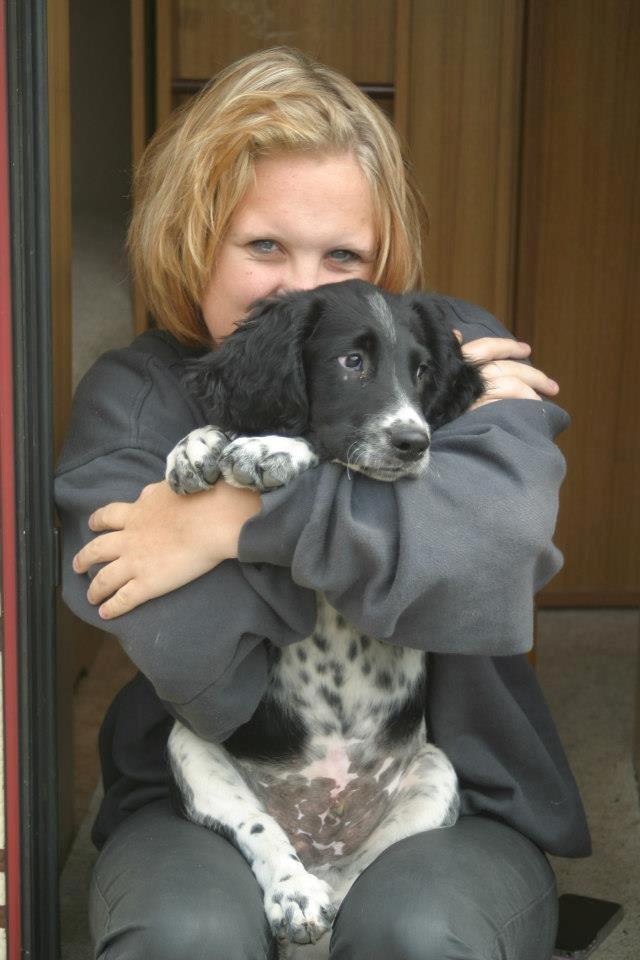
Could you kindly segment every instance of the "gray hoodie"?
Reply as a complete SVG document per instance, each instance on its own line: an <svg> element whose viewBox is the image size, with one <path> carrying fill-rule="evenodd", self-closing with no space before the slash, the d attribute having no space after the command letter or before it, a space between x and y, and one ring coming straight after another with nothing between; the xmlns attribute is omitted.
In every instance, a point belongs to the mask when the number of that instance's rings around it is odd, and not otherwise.
<svg viewBox="0 0 640 960"><path fill-rule="evenodd" d="M164 747L173 717L178 717L202 737L222 742L251 717L265 690L267 665L264 639L282 647L308 636L315 622L315 591L322 591L338 611L370 636L429 651L426 706L429 735L450 757L460 778L464 814L481 813L507 822L553 855L582 856L589 852L588 830L577 789L526 653L532 646L533 596L561 568L561 556L552 543L564 462L553 438L568 425L568 415L552 403L513 399L489 404L467 413L433 433L430 467L425 478L382 483L329 463L307 472L287 487L262 495L262 510L242 528L238 561L229 561L171 594L152 600L108 625L142 673L117 696L103 724L100 747L106 795L93 834L98 846L130 811L169 792ZM151 330L125 349L106 353L85 376L76 393L70 427L57 470L56 499L64 533L63 598L79 617L104 628L95 608L86 601L87 578L72 572L71 557L92 537L86 522L91 512L108 501L134 501L144 485L163 479L165 456L182 436L206 422L203 411L180 382L181 361L194 353L166 333ZM448 319L467 341L484 336L510 336L488 312L443 296Z"/></svg>

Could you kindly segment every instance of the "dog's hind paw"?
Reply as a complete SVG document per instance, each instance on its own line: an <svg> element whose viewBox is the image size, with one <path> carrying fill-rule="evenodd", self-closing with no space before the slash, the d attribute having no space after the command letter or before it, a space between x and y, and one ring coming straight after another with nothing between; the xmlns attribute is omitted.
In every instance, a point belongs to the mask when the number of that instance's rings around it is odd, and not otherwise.
<svg viewBox="0 0 640 960"><path fill-rule="evenodd" d="M230 437L212 425L193 430L177 444L167 458L165 478L175 493L186 494L208 489L220 478L219 460L222 452L229 443Z"/></svg>
<svg viewBox="0 0 640 960"><path fill-rule="evenodd" d="M225 480L231 485L241 487L250 487L257 490L266 491L285 485L301 473L317 465L318 459L308 442L303 439L272 435L274 436L239 437L231 442L225 449L220 458L220 468Z"/></svg>
<svg viewBox="0 0 640 960"><path fill-rule="evenodd" d="M324 881L306 872L296 872L275 882L265 890L264 902L266 915L272 931L277 940L282 943L287 941L300 944L314 943L330 929L339 905L330 886Z"/></svg>

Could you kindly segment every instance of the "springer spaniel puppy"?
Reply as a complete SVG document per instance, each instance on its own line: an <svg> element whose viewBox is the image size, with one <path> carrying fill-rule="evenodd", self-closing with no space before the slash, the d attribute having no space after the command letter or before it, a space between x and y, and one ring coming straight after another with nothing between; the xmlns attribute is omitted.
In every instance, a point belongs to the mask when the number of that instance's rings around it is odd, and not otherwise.
<svg viewBox="0 0 640 960"><path fill-rule="evenodd" d="M425 653L365 636L318 595L316 627L309 638L281 649L267 642L270 664L267 690L253 718L221 745L204 741L176 721L168 745L170 765L186 817L226 836L246 857L263 891L265 911L282 957L295 954L294 944L313 944L329 929L342 899L358 875L392 843L419 832L453 825L459 812L456 774L443 752L427 740L425 721ZM193 431L169 454L166 477L175 492L188 493L209 487L222 475L229 483L265 491L285 484L320 460L336 462L381 481L420 477L427 471L432 430L463 413L484 389L478 370L465 361L437 298L420 294L392 295L356 279L257 303L248 318L217 350L191 365L190 386L204 403L214 425ZM328 956L328 937L317 947L302 947L302 956Z"/></svg>

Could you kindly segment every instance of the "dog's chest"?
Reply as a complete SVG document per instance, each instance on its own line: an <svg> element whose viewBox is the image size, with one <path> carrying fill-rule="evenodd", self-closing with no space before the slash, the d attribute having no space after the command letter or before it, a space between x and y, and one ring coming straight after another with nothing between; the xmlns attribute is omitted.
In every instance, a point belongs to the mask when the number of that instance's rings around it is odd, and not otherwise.
<svg viewBox="0 0 640 960"><path fill-rule="evenodd" d="M289 836L306 865L333 862L358 848L386 812L401 784L418 742L424 742L423 696L424 684L424 656L421 652L385 644L360 634L319 596L317 625L311 637L275 653L270 672L270 693L275 709L289 710L307 732L303 751L282 761L241 761L254 791ZM408 719L398 736L392 736L402 725L397 718Z"/></svg>
<svg viewBox="0 0 640 960"><path fill-rule="evenodd" d="M317 594L317 624L312 635L304 641L273 652L274 661L270 671L270 684L273 692L280 701L293 707L311 732L325 736L339 734L346 739L354 737L367 738L379 732L396 707L406 699L411 686L424 673L424 654L420 651L384 643L361 633L330 606L322 594Z"/></svg>

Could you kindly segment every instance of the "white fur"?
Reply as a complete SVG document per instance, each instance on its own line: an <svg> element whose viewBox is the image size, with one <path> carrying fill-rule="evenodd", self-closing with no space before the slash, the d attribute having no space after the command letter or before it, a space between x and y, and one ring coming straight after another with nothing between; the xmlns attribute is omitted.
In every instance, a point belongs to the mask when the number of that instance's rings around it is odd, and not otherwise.
<svg viewBox="0 0 640 960"><path fill-rule="evenodd" d="M203 741L178 722L169 737L168 755L190 819L228 835L246 858L264 892L265 909L273 934L287 942L280 956L312 960L327 955L330 926L338 906L359 874L394 842L421 831L450 825L457 817L457 780L452 766L440 749L426 742L424 721L408 741L396 743L387 753L376 752L376 734L403 701L410 686L424 682L424 654L416 650L386 644L366 636L343 619L319 593L316 629L310 638L284 648L277 663L275 695L285 703L295 694L297 709L311 735L300 761L274 763L233 758L222 746ZM343 841L313 839L310 848L321 861L300 862L293 844L298 838L311 836L298 824L304 818L305 783L309 798L323 784L335 784L326 792L327 808L318 816L321 826L342 807L352 785L363 777L370 782L369 796L380 797L380 815L373 830L353 848ZM286 789L292 775L301 787L286 829L266 810L273 790ZM320 695L333 673L340 710ZM348 838L362 812L357 809L344 814L344 841ZM382 687L373 682L383 676L388 679ZM301 668L308 679L301 685ZM292 943L313 945L293 948Z"/></svg>

